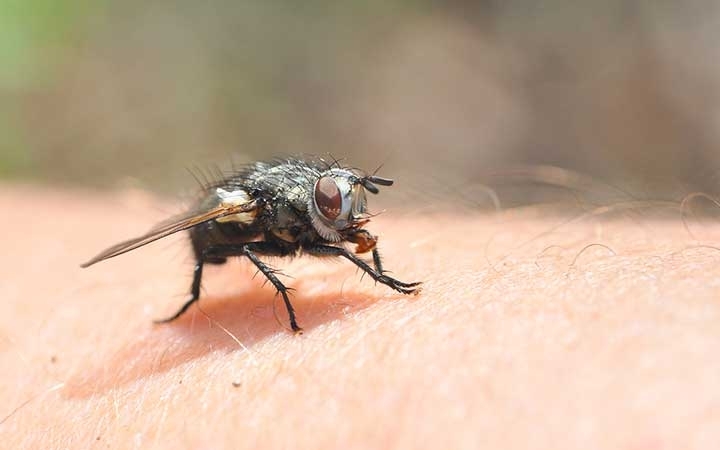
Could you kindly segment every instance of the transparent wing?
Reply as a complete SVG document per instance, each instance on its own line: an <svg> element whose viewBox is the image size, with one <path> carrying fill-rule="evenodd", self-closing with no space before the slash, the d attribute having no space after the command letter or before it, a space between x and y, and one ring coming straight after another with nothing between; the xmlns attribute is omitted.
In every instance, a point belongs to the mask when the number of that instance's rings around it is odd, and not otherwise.
<svg viewBox="0 0 720 450"><path fill-rule="evenodd" d="M123 254L175 233L188 229L208 221L242 213L249 213L258 209L258 203L254 200L241 204L221 204L209 210L203 211L193 211L173 217L159 224L143 235L136 238L121 242L106 249L88 261L82 264L81 267L85 268L104 260Z"/></svg>

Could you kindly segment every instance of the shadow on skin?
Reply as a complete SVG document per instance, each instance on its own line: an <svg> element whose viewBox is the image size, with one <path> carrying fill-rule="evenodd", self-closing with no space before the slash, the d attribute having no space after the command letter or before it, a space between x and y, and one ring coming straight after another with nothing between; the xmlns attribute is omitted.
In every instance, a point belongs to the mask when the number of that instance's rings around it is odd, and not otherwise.
<svg viewBox="0 0 720 450"><path fill-rule="evenodd" d="M63 393L67 398L86 398L155 374L164 372L215 352L225 352L244 351L233 338L203 315L194 304L184 315L170 323L152 325L134 341L120 348L97 362L95 367L86 367L68 378ZM274 296L271 288L256 286L239 296L200 298L200 309L239 339L242 344L250 349L257 343L278 333L291 334L286 310L280 296ZM381 298L371 294L337 289L322 292L318 295L302 295L303 289L299 288L290 295L298 317L298 322L306 333L323 324L344 318L349 307L354 312L368 308ZM295 339L304 339L301 335Z"/></svg>

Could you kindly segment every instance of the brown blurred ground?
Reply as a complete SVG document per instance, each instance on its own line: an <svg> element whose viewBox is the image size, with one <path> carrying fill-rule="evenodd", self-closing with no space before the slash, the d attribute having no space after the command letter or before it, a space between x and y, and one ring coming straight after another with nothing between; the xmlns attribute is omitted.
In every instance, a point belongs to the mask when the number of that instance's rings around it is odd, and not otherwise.
<svg viewBox="0 0 720 450"><path fill-rule="evenodd" d="M630 1L544 2L434 2L414 1L322 3L268 2L106 2L87 8L74 1L45 15L31 0L22 14L9 15L7 30L52 29L43 17L64 17L55 34L47 32L19 49L25 65L7 58L7 78L0 77L0 111L5 139L0 150L0 173L49 182L111 186L131 184L167 191L189 186L184 168L226 163L232 154L239 162L289 153L331 154L371 170L383 163L388 174L401 173L411 186L421 186L428 180L449 180L455 185L502 183L486 172L518 165L553 165L577 170L626 189L639 198L675 198L695 190L717 193L718 64L715 53L720 15L717 3L701 0L682 3ZM532 188L510 194L512 202L533 203Z"/></svg>

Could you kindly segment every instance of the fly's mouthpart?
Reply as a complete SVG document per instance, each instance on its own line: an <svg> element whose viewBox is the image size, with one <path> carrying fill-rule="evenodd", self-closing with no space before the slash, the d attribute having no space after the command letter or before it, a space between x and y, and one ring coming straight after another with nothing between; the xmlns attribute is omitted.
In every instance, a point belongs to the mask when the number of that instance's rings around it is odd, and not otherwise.
<svg viewBox="0 0 720 450"><path fill-rule="evenodd" d="M366 214L363 214L359 216L354 216L350 228L354 230L362 228L365 225L371 221L370 216Z"/></svg>

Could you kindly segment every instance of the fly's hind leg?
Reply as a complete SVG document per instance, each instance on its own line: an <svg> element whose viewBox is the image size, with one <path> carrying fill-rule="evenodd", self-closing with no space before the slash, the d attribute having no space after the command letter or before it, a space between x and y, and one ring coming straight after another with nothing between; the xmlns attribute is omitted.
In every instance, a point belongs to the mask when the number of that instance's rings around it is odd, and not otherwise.
<svg viewBox="0 0 720 450"><path fill-rule="evenodd" d="M258 258L258 254L262 255L283 256L287 254L283 248L271 242L253 242L244 244L238 244L216 245L203 250L202 257L196 266L192 287L191 297L176 314L159 322L169 322L180 316L191 305L198 299L203 263L212 263L223 262L229 256L246 256L271 283L282 297L287 310L291 327L295 333L301 333L302 329L297 324L295 312L288 295L289 290L279 279L276 275L276 271Z"/></svg>
<svg viewBox="0 0 720 450"><path fill-rule="evenodd" d="M191 298L185 302L177 312L166 318L153 321L158 324L171 322L180 317L191 305L199 300L201 282L204 263L205 263L203 259L198 259L193 272L193 279L191 287Z"/></svg>
<svg viewBox="0 0 720 450"><path fill-rule="evenodd" d="M158 324L171 322L178 318L188 310L190 306L199 300L203 268L205 263L214 264L224 264L228 258L222 257L206 257L202 254L197 261L193 273L193 278L190 291L191 295L189 299L171 316L153 321Z"/></svg>

